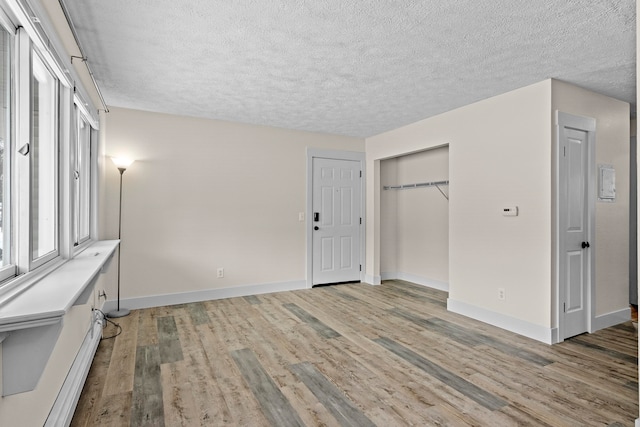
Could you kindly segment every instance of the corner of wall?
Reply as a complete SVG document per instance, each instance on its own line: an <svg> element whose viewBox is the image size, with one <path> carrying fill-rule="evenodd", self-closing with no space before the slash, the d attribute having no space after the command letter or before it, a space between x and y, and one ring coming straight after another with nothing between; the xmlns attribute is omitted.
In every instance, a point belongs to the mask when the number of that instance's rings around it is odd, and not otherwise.
<svg viewBox="0 0 640 427"><path fill-rule="evenodd" d="M595 157L592 166L594 170L592 180L596 182L597 165L604 164L613 166L616 174L616 198L612 203L595 201L595 236L591 236L595 242L595 317L627 308L629 304L629 251L630 167L629 159L631 130L630 105L626 102L584 89L566 82L553 80L552 112L559 111L573 115L595 119L596 123L595 138Z"/></svg>
<svg viewBox="0 0 640 427"><path fill-rule="evenodd" d="M483 322L547 344L552 344L557 342L557 329L539 325L525 321L524 320L469 304L449 298L447 301L447 309L452 312L466 316Z"/></svg>

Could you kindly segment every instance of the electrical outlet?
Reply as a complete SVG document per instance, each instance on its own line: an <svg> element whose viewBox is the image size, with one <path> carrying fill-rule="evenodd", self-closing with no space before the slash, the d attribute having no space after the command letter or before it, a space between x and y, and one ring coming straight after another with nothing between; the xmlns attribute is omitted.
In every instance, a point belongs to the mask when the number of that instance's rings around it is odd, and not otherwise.
<svg viewBox="0 0 640 427"><path fill-rule="evenodd" d="M505 300L506 296L505 293L505 289L503 288L498 288L498 299L501 300Z"/></svg>
<svg viewBox="0 0 640 427"><path fill-rule="evenodd" d="M101 311L96 309L92 308L92 312L93 316L92 321L95 322L99 322L102 324L104 323L104 319Z"/></svg>
<svg viewBox="0 0 640 427"><path fill-rule="evenodd" d="M218 268L217 271L217 278L223 278L224 276L224 268Z"/></svg>
<svg viewBox="0 0 640 427"><path fill-rule="evenodd" d="M102 298L104 297L106 301L107 296L106 292L104 290L100 290L98 296L98 298Z"/></svg>

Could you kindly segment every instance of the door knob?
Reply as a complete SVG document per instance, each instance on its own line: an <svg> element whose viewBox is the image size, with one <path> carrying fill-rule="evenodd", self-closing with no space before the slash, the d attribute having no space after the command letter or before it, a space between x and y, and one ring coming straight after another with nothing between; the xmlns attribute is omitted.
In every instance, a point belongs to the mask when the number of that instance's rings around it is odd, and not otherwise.
<svg viewBox="0 0 640 427"><path fill-rule="evenodd" d="M314 226L314 230L317 230L315 231L319 230L319 227L318 226Z"/></svg>
<svg viewBox="0 0 640 427"><path fill-rule="evenodd" d="M589 246L591 245L587 242L582 242L581 246L583 249L591 247Z"/></svg>

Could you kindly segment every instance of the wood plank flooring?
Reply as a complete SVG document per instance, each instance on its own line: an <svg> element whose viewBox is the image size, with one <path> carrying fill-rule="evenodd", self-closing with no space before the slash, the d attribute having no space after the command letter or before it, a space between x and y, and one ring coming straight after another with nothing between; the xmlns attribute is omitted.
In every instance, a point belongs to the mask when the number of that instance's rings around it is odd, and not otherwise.
<svg viewBox="0 0 640 427"><path fill-rule="evenodd" d="M633 426L638 414L638 384L637 333L630 322L549 346L446 311L446 293L401 281L386 281L380 286L353 284L131 311L131 315L118 320L124 331L115 339L101 341L71 426L400 426L405 425L428 426ZM110 335L114 330L108 327L103 334Z"/></svg>

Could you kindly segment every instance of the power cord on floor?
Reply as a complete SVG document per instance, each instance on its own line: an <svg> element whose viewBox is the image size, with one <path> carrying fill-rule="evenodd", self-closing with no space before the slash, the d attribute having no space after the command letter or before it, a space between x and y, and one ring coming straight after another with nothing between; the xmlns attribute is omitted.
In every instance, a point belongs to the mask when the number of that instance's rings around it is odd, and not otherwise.
<svg viewBox="0 0 640 427"><path fill-rule="evenodd" d="M106 340L115 338L121 334L123 329L120 325L121 324L116 323L109 319L103 311L99 309L93 309L96 311L100 312L102 316L102 317L106 322L110 323L116 327L117 329L117 333L111 336L106 337L102 337L101 340ZM106 327L106 323L104 324L103 325L103 329Z"/></svg>

